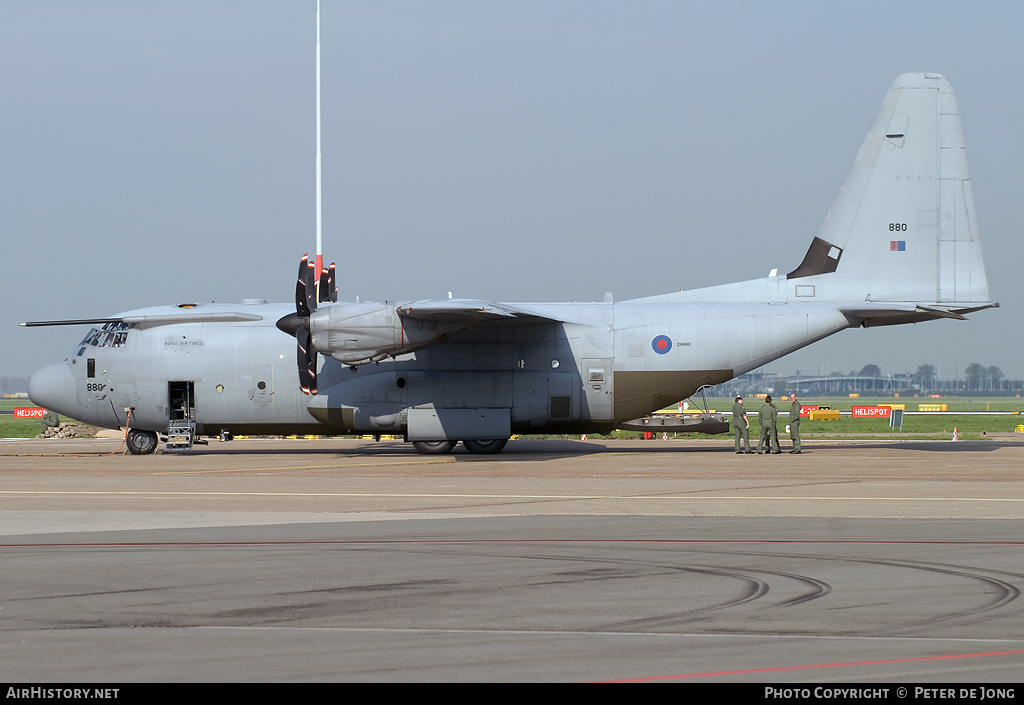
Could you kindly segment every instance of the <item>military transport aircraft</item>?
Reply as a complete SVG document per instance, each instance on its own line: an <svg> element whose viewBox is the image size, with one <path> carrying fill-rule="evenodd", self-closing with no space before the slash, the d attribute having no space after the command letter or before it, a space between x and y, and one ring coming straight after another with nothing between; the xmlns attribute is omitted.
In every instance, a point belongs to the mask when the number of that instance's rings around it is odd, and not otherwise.
<svg viewBox="0 0 1024 705"><path fill-rule="evenodd" d="M22 325L95 324L67 360L38 370L29 381L29 396L35 403L96 426L126 429L131 453L152 453L164 433L170 447L183 447L204 436L243 434L396 434L412 442L421 453L447 453L460 441L472 453L499 453L511 434L608 432L617 427L638 427L643 416L693 394L701 386L721 383L846 328L891 325L951 318L998 305L990 301L957 104L948 80L938 74L910 73L895 78L804 260L789 273L749 281L618 302L574 303L500 303L464 299L339 303L332 269L318 277L307 259L301 260L294 305L245 300L238 305L188 304L140 309L97 320L36 322ZM725 430L699 423L681 430Z"/></svg>

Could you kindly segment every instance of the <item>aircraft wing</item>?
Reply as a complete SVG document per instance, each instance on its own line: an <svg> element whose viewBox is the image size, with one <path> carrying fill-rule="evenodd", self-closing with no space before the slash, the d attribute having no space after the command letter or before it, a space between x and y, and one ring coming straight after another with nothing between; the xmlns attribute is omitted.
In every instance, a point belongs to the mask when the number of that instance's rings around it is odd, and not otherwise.
<svg viewBox="0 0 1024 705"><path fill-rule="evenodd" d="M445 299L441 300L423 300L401 305L395 311L404 318L428 321L443 324L462 324L466 326L481 323L514 322L535 322L553 319L529 311L518 306L476 300L456 299Z"/></svg>
<svg viewBox="0 0 1024 705"><path fill-rule="evenodd" d="M195 313L155 314L128 315L104 318L43 321L24 322L18 325L25 327L79 325L100 325L110 323L122 323L131 324L138 328L146 328L164 325L183 323L230 322L253 322L263 320L262 316L256 314L237 312L199 312Z"/></svg>

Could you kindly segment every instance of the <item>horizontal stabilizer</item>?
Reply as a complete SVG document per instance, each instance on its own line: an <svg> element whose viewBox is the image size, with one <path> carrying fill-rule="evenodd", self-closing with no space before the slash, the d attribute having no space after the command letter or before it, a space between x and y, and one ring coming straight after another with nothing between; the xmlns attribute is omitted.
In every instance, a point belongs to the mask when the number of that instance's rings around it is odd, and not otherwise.
<svg viewBox="0 0 1024 705"><path fill-rule="evenodd" d="M954 305L950 306L928 306L920 304L891 304L881 303L874 307L857 307L843 308L842 313L850 320L852 325L867 327L913 323L941 319L968 320L965 315L989 308L999 308L999 303L993 303L970 307Z"/></svg>

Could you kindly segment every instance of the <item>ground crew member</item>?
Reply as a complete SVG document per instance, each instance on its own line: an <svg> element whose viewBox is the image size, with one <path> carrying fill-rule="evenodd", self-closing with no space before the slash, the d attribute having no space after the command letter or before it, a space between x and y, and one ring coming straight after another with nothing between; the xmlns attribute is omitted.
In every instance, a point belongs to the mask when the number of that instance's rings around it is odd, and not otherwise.
<svg viewBox="0 0 1024 705"><path fill-rule="evenodd" d="M778 412L777 408L773 405L771 396L766 396L765 403L759 410L759 416L761 427L760 439L757 450L758 454L765 453L780 454L781 452L779 445L776 422Z"/></svg>
<svg viewBox="0 0 1024 705"><path fill-rule="evenodd" d="M738 454L751 454L749 438L749 421L747 418L742 396L736 396L732 410L735 440L735 452Z"/></svg>
<svg viewBox="0 0 1024 705"><path fill-rule="evenodd" d="M789 423L791 439L793 444L793 449L789 452L792 454L801 454L801 441L799 432L800 412L800 406L796 392L791 395L792 402L789 412Z"/></svg>

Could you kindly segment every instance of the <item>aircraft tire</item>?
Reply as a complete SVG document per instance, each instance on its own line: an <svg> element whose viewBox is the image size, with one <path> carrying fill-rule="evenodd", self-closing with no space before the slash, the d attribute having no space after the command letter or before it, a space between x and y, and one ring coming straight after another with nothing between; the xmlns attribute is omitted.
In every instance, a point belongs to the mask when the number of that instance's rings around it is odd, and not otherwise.
<svg viewBox="0 0 1024 705"><path fill-rule="evenodd" d="M153 454L156 451L158 442L156 432L137 429L130 429L127 435L126 445L130 454L137 455Z"/></svg>
<svg viewBox="0 0 1024 705"><path fill-rule="evenodd" d="M439 455L451 452L459 441L414 441L413 446L419 453L424 454Z"/></svg>
<svg viewBox="0 0 1024 705"><path fill-rule="evenodd" d="M503 439L477 440L464 440L463 443L467 451L474 454L495 454L500 452L505 446L508 440L507 437Z"/></svg>

